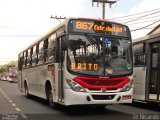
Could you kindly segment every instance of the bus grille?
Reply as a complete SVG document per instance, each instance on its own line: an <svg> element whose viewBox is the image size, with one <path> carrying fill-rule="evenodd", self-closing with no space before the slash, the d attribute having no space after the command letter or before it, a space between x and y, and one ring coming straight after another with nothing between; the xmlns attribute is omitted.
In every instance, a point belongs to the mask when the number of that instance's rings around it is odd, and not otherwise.
<svg viewBox="0 0 160 120"><path fill-rule="evenodd" d="M114 99L115 95L92 95L92 98L95 100L110 100Z"/></svg>

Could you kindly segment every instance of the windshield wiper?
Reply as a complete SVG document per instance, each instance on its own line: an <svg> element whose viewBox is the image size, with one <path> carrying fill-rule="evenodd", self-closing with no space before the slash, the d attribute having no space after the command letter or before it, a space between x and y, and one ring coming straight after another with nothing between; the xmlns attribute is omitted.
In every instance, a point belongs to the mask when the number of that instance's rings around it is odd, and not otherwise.
<svg viewBox="0 0 160 120"><path fill-rule="evenodd" d="M98 42L94 40L93 37L86 33L84 34L85 36L91 44L97 43Z"/></svg>

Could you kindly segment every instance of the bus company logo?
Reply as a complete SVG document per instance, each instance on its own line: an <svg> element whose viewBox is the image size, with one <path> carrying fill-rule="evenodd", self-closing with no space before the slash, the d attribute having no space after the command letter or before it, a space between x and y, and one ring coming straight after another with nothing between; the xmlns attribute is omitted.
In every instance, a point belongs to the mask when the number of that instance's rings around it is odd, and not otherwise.
<svg viewBox="0 0 160 120"><path fill-rule="evenodd" d="M106 92L107 89L105 88L100 89L103 91L101 92Z"/></svg>

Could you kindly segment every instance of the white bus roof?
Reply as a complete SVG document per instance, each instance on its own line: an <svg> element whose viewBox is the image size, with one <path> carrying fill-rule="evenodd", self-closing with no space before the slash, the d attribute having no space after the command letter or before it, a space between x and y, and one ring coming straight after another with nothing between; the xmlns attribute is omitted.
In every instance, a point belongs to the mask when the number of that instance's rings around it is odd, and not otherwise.
<svg viewBox="0 0 160 120"><path fill-rule="evenodd" d="M148 40L153 38L160 37L160 33L155 33L157 34L152 34L144 36L145 37L138 38L133 40L133 44L137 44Z"/></svg>

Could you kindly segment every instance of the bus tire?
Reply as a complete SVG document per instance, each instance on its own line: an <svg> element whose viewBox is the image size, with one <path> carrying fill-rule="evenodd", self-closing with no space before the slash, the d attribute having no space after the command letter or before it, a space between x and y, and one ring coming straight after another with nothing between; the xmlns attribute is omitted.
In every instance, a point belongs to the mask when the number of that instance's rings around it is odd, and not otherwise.
<svg viewBox="0 0 160 120"><path fill-rule="evenodd" d="M24 90L26 98L30 98L30 96L28 88L26 81L24 84L25 92Z"/></svg>
<svg viewBox="0 0 160 120"><path fill-rule="evenodd" d="M47 91L46 94L47 98L47 102L50 107L54 109L55 109L59 108L57 107L57 103L54 102L53 99L52 91L51 86L49 86Z"/></svg>

